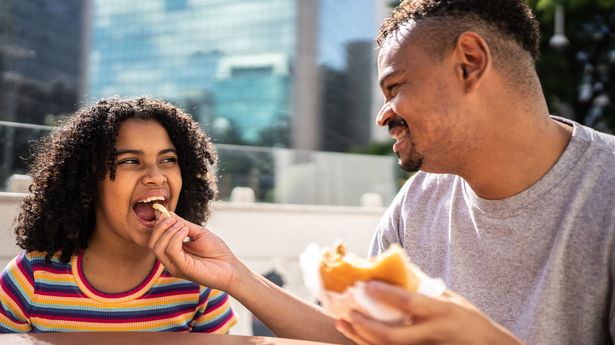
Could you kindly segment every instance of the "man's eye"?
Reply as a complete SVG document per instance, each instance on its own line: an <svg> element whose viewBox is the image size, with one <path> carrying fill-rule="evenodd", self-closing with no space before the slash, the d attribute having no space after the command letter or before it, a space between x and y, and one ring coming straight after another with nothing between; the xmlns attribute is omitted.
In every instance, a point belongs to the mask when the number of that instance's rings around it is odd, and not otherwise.
<svg viewBox="0 0 615 345"><path fill-rule="evenodd" d="M388 90L390 94L394 94L397 90L397 88L401 85L399 84L393 84L388 87Z"/></svg>

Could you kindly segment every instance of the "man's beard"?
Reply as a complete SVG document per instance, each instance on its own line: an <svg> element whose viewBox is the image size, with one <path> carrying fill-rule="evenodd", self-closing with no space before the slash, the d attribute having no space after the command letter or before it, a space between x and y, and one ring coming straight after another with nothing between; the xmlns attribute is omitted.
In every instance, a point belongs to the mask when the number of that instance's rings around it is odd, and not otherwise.
<svg viewBox="0 0 615 345"><path fill-rule="evenodd" d="M417 152L415 147L414 142L411 141L409 150L405 152L406 154L402 156L400 152L396 152L399 159L399 164L402 169L408 172L414 172L419 171L422 165L423 161L423 156Z"/></svg>

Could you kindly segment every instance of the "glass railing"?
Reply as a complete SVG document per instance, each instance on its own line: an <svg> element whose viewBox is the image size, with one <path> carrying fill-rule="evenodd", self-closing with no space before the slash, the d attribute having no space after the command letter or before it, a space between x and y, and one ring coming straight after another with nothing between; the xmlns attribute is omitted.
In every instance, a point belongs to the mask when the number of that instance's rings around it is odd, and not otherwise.
<svg viewBox="0 0 615 345"><path fill-rule="evenodd" d="M285 149L217 144L219 159L217 170L219 181L219 200L231 200L238 190L249 191L256 202L299 204L356 206L365 203L366 195L369 205L387 205L392 199L398 188L396 163L394 157ZM15 191L23 186L23 178L26 171L31 150L36 140L52 131L55 127L6 122L0 121L0 159L2 166L0 177L0 191Z"/></svg>

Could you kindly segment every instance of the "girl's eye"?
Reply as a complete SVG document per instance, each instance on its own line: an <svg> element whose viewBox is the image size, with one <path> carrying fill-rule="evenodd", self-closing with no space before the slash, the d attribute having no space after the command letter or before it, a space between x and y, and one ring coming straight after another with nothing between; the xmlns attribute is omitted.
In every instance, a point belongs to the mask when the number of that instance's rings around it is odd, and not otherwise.
<svg viewBox="0 0 615 345"><path fill-rule="evenodd" d="M123 159L125 160L118 161L118 163L116 164L120 165L129 164L127 165L135 164L139 164L139 161L136 159Z"/></svg>
<svg viewBox="0 0 615 345"><path fill-rule="evenodd" d="M177 162L177 158L175 157L166 157L161 160L161 163L175 163Z"/></svg>

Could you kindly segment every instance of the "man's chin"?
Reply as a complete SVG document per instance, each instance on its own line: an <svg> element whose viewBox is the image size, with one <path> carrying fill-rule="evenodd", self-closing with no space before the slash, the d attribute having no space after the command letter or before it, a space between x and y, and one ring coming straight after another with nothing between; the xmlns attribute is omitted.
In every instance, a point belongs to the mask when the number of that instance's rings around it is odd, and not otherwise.
<svg viewBox="0 0 615 345"><path fill-rule="evenodd" d="M422 165L423 161L422 157L421 157L414 159L404 159L400 157L399 156L398 162L399 166L405 171L410 172L416 172L420 170Z"/></svg>

